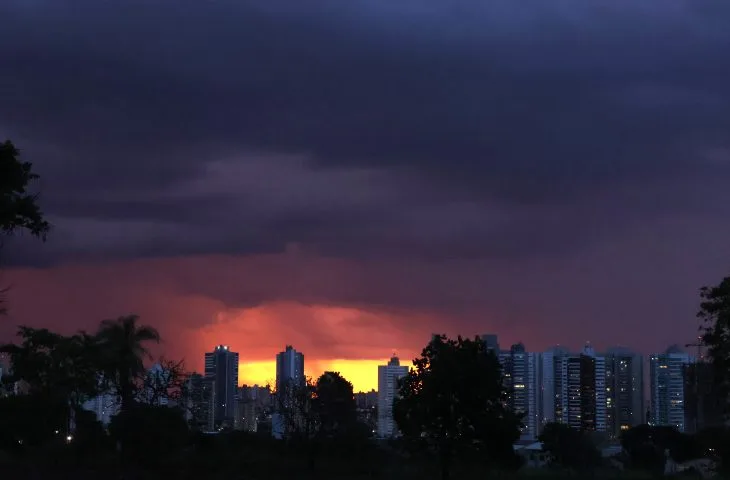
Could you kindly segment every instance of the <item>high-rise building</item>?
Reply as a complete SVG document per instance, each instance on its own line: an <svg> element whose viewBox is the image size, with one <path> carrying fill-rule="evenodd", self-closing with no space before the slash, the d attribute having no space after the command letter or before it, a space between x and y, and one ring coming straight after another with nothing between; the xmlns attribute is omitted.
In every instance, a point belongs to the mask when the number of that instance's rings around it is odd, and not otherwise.
<svg viewBox="0 0 730 480"><path fill-rule="evenodd" d="M236 416L236 420L235 429L254 433L258 431L258 412L254 400L241 398L237 400L238 410Z"/></svg>
<svg viewBox="0 0 730 480"><path fill-rule="evenodd" d="M541 363L542 363L540 384L541 392L541 421L539 427L540 430L545 424L555 422L562 422L563 417L562 388L562 373L563 359L571 354L565 347L560 346L556 346L542 353Z"/></svg>
<svg viewBox="0 0 730 480"><path fill-rule="evenodd" d="M272 415L272 437L279 439L286 438L292 425L300 424L301 420L299 412L294 411L294 406L292 402L292 390L306 386L306 378L304 372L304 354L296 351L291 345L287 345L284 350L276 355L276 376L275 411Z"/></svg>
<svg viewBox="0 0 730 480"><path fill-rule="evenodd" d="M277 392L282 392L287 385L302 386L305 384L304 366L304 354L296 351L291 345L287 345L284 350L276 355L276 386Z"/></svg>
<svg viewBox="0 0 730 480"><path fill-rule="evenodd" d="M616 437L620 436L621 432L638 425L644 423L644 402L643 357L634 353L624 347L615 347L608 350L605 355L606 383L606 416L607 430L611 436Z"/></svg>
<svg viewBox="0 0 730 480"><path fill-rule="evenodd" d="M605 361L604 357L598 356L590 344L586 344L582 352L577 355L561 356L559 360L561 366L560 379L561 395L560 420L556 420L582 431L606 431L606 408Z"/></svg>
<svg viewBox="0 0 730 480"><path fill-rule="evenodd" d="M10 373L10 358L8 354L2 353L0 353L0 379L1 381L3 375L9 375Z"/></svg>
<svg viewBox="0 0 730 480"><path fill-rule="evenodd" d="M684 399L685 369L691 360L690 356L676 345L669 347L663 354L655 354L650 356L650 423L654 425L675 427L681 432L685 432L685 406Z"/></svg>
<svg viewBox="0 0 730 480"><path fill-rule="evenodd" d="M500 353L500 348L498 340L498 336L494 334L484 334L480 337L486 346L487 350L494 351L496 355Z"/></svg>
<svg viewBox="0 0 730 480"><path fill-rule="evenodd" d="M215 378L207 378L197 373L192 373L187 381L187 386L183 403L187 406L186 411L186 419L192 429L207 432L215 431L215 409L216 399Z"/></svg>
<svg viewBox="0 0 730 480"><path fill-rule="evenodd" d="M103 393L88 400L83 403L82 408L95 414L98 421L106 427L110 424L113 416L119 413L121 407L117 395L110 393Z"/></svg>
<svg viewBox="0 0 730 480"><path fill-rule="evenodd" d="M542 405L541 398L541 374L542 364L540 354L527 352L523 344L519 343L512 346L509 351L500 352L499 357L503 372L503 382L507 392L507 406L516 413L523 415L523 426L521 436L521 440L533 441L538 437Z"/></svg>
<svg viewBox="0 0 730 480"><path fill-rule="evenodd" d="M231 351L227 345L217 345L213 352L205 353L205 378L215 380L215 390L214 423L216 428L221 428L226 427L233 428L236 406L235 400L238 388L238 376L239 354Z"/></svg>
<svg viewBox="0 0 730 480"><path fill-rule="evenodd" d="M97 385L103 393L88 399L82 405L83 409L94 413L98 421L105 426L109 425L113 416L119 413L121 409L120 399L114 388L103 388L106 386L103 375L97 375Z"/></svg>
<svg viewBox="0 0 730 480"><path fill-rule="evenodd" d="M168 388L171 386L172 378L172 372L164 367L160 363L156 363L147 371L144 383L144 389L142 393L145 403L157 406L172 406L170 401Z"/></svg>
<svg viewBox="0 0 730 480"><path fill-rule="evenodd" d="M367 392L358 392L354 394L356 405L358 409L369 409L377 406L377 402L378 394L376 390L372 389L371 391Z"/></svg>
<svg viewBox="0 0 730 480"><path fill-rule="evenodd" d="M398 393L399 381L401 378L407 375L409 370L407 366L401 366L398 357L394 356L390 360L387 365L378 366L378 410L377 433L378 437L384 438L396 436L398 432L393 417L393 404Z"/></svg>

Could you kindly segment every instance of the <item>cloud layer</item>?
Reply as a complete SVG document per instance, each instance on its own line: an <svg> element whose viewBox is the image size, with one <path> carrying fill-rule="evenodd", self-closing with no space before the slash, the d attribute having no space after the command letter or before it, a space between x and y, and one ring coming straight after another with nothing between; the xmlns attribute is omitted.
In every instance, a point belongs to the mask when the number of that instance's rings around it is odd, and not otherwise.
<svg viewBox="0 0 730 480"><path fill-rule="evenodd" d="M528 255L581 246L610 230L663 213L705 208L697 190L729 174L730 66L726 59L730 35L720 19L730 18L730 7L711 1L633 2L454 2L314 1L305 3L248 1L186 2L62 2L10 0L1 7L5 23L0 50L4 68L0 122L43 172L46 206L59 228L54 244L46 249L46 262L66 253L133 256L184 253L246 253L283 250L288 243L306 244L324 253L453 256Z"/></svg>
<svg viewBox="0 0 730 480"><path fill-rule="evenodd" d="M433 328L471 333L502 328L514 342L531 334L536 345L596 338L654 348L671 337L693 335L697 287L718 280L729 264L727 220L730 210L730 61L730 3L712 0L618 1L589 0L515 1L355 0L265 1L261 0L76 2L7 0L0 5L0 93L0 137L13 138L42 176L43 206L57 228L44 246L22 237L6 243L3 265L48 267L8 273L59 308L38 311L18 298L16 320L37 322L49 312L74 311L69 298L110 297L105 310L89 306L88 319L140 309L163 323L200 333L224 321L237 325L263 307L273 332L284 330L289 313L314 327L304 342L321 358L373 358L374 350L416 349ZM345 326L318 344L331 326L321 324L324 311L350 319L349 311L364 312L357 320L401 340L349 346ZM91 276L84 288L98 294L57 292ZM73 317L63 312L66 324L87 325Z"/></svg>

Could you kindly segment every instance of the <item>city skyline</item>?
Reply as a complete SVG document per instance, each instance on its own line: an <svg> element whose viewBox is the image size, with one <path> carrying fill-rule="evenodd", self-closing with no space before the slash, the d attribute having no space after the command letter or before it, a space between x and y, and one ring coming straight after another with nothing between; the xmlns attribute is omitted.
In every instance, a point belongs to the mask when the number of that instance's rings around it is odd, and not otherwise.
<svg viewBox="0 0 730 480"><path fill-rule="evenodd" d="M522 416L520 442L535 442L545 426L554 422L562 423L581 431L603 432L613 439L619 438L625 431L639 425L671 426L681 432L695 431L721 418L718 399L694 374L709 365L675 345L645 357L624 347L614 347L600 353L589 342L577 351L557 346L542 352L528 351L521 342L505 348L496 333L478 335L485 344L487 351L494 354L500 365L505 407ZM291 393L305 386L302 373L306 357L292 345L287 345L276 356L277 367L276 388L251 386L232 389L236 379L232 369L237 365L239 356L226 345L218 345L205 354L206 368L205 377L193 372L187 383L189 387L190 418L209 431L218 431L225 427L256 431L259 415L270 407L272 434L275 438L285 438L290 424L282 419L290 413ZM408 374L410 366L402 364L394 353L387 362L377 366L378 391L354 393L354 400L373 427L373 433L382 439L399 435L393 418L392 405L398 394L399 379ZM83 405L106 424L119 408L118 398L108 392L87 400ZM156 396L159 392L148 391L142 395L163 405L173 405L166 396ZM165 369L158 363L148 370L147 375L162 375ZM431 341L440 341L439 335L434 334ZM646 360L649 364L647 377L644 366Z"/></svg>
<svg viewBox="0 0 730 480"><path fill-rule="evenodd" d="M404 356L403 350L393 349L390 355L377 359L357 359L307 360L304 364L304 376L315 380L322 374L328 371L335 371L340 373L352 383L355 392L367 392L378 389L378 367L388 364L395 354L400 360L400 365L411 367L413 358L420 356L422 348L426 346L426 342L411 356ZM678 349L686 353L688 358L695 358L695 345L673 343L652 351L643 352L626 345L605 345L601 343L585 342L581 345L569 346L562 344L551 345L544 348L534 348L520 341L513 342L498 334L481 334L465 335L469 338L480 337L484 342L486 337L492 337L497 343L500 359L508 358L512 348L519 345L529 354L541 354L551 353L557 349L573 355L579 354L584 351L587 345L598 354L606 357L615 356L620 357L624 354L638 356L642 359L640 365L636 366L648 380L649 370L649 360L652 355L661 355L669 349ZM240 386L269 385L273 388L276 384L276 357L284 347L273 348L272 360L247 362L244 355L241 356L238 377ZM648 390L650 383L646 380L642 394L642 406L645 407L650 398ZM530 382L536 382L535 374L532 374ZM285 347L292 346L296 349L296 345L285 345ZM306 354L306 352L297 349L297 351ZM609 368L608 363L605 368Z"/></svg>

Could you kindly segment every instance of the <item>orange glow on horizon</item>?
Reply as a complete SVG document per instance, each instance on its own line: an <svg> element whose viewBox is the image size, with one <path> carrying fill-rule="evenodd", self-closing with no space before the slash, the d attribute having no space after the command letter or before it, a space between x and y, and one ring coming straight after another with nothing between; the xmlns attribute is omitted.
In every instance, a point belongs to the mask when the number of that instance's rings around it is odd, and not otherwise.
<svg viewBox="0 0 730 480"><path fill-rule="evenodd" d="M359 360L345 359L305 360L305 375L310 376L314 382L324 371L336 371L342 374L346 379L352 383L355 392L377 390L378 376L377 369L378 365L386 365L389 359L365 359ZM263 361L261 362L248 362L239 364L239 384L257 385L274 384L276 375L276 366L275 361Z"/></svg>

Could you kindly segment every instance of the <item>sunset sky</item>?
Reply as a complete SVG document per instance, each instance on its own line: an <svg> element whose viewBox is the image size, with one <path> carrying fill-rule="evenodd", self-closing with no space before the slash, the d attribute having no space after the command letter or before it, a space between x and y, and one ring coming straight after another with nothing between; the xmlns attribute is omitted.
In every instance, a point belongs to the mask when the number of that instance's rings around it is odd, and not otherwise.
<svg viewBox="0 0 730 480"><path fill-rule="evenodd" d="M41 204L55 228L45 244L24 235L4 243L0 285L11 285L8 317L0 319L0 341L10 341L18 323L71 331L92 328L101 320L134 312L161 331L164 340L156 353L185 360L190 369L203 369L203 353L222 343L240 353L242 383L273 381L275 355L289 343L304 353L308 375L339 369L360 391L377 387L377 366L395 352L409 362L434 332L469 335L496 332L504 346L522 340L531 351L560 343L577 348L589 339L599 348L621 344L645 353L690 341L697 333L698 288L730 274L730 35L730 3L706 0L490 0L209 0L105 1L2 0L0 10L0 141L11 138L40 175Z"/></svg>

